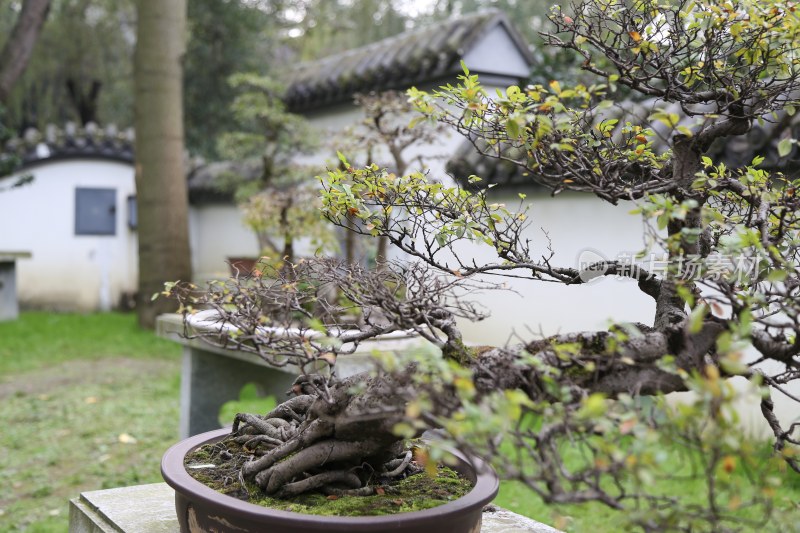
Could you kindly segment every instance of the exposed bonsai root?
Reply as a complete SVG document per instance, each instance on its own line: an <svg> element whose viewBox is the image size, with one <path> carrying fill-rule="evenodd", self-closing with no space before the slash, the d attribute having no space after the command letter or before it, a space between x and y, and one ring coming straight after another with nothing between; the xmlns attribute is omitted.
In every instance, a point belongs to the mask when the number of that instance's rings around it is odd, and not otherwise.
<svg viewBox="0 0 800 533"><path fill-rule="evenodd" d="M408 450L403 458L397 459L386 463L385 468L392 469L382 475L391 479L400 475L404 472L411 461L413 454L412 450Z"/></svg>
<svg viewBox="0 0 800 533"><path fill-rule="evenodd" d="M264 470L269 468L276 463L302 448L309 446L322 439L331 436L333 432L333 424L319 419L308 422L304 422L298 429L296 434L289 440L258 459L246 463L242 468L242 472L245 477L251 477Z"/></svg>
<svg viewBox="0 0 800 533"><path fill-rule="evenodd" d="M297 394L265 415L238 413L234 419L231 440L241 446L238 476L243 486L248 482L255 482L267 495L285 497L319 489L326 494L374 494L374 489L366 486L369 481L383 480L388 481L412 470L412 453L403 450L402 444L392 432L394 421L393 412L403 413L402 402L385 401L390 395L384 382L361 375L342 380L329 379L321 376L301 376L288 393ZM353 394L354 385L360 385L360 394Z"/></svg>
<svg viewBox="0 0 800 533"><path fill-rule="evenodd" d="M264 443L273 447L281 446L285 441L272 438L266 435L257 435L252 437L246 436L246 440L243 442L236 441L243 445L246 450L251 451L249 450L255 451L259 444Z"/></svg>
<svg viewBox="0 0 800 533"><path fill-rule="evenodd" d="M243 422L252 429L249 431L243 431L244 435L256 434L260 436L268 437L277 443L276 445L286 441L293 434L292 425L282 419L274 418L269 418L265 419L255 415L243 413L239 413L234 417L233 431L238 433L239 424ZM236 442L242 443L240 440Z"/></svg>
<svg viewBox="0 0 800 533"><path fill-rule="evenodd" d="M361 487L361 480L356 474L346 471L328 471L311 476L302 480L284 485L275 495L278 497L289 497L294 496L317 489L332 485L339 485L355 489Z"/></svg>
<svg viewBox="0 0 800 533"><path fill-rule="evenodd" d="M261 470L255 477L256 483L268 494L277 494L283 486L302 473L332 463L343 463L348 466L358 466L364 458L378 454L384 448L381 444L371 441L350 442L333 440L326 440L299 451L289 460L283 461L271 467Z"/></svg>

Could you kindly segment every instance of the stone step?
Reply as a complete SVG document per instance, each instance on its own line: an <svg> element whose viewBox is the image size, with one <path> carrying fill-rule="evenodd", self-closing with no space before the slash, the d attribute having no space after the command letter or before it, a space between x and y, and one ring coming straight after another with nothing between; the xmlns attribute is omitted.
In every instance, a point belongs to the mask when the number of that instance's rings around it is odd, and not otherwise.
<svg viewBox="0 0 800 533"><path fill-rule="evenodd" d="M143 485L85 492L70 501L70 533L180 533L174 505L174 490L165 483ZM481 533L561 533L556 529L523 516L495 506L490 506L483 516Z"/></svg>

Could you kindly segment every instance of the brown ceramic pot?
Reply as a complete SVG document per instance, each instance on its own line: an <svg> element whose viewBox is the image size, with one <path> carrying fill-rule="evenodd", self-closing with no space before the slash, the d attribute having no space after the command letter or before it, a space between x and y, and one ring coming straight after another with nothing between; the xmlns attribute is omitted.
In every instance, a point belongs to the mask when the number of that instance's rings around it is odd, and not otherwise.
<svg viewBox="0 0 800 533"><path fill-rule="evenodd" d="M258 262L260 258L252 257L229 257L227 260L231 276L236 277L247 277L251 275L253 270Z"/></svg>
<svg viewBox="0 0 800 533"><path fill-rule="evenodd" d="M242 501L219 493L192 478L183 467L186 454L206 443L221 440L230 432L223 429L200 434L182 441L170 448L162 458L161 470L163 478L176 491L176 510L182 533L222 532L281 533L357 532L434 533L480 533L482 508L496 496L499 485L498 477L490 466L477 459L469 459L454 451L457 461L453 468L475 484L471 492L461 498L431 509L386 516L347 517L317 516L274 510Z"/></svg>

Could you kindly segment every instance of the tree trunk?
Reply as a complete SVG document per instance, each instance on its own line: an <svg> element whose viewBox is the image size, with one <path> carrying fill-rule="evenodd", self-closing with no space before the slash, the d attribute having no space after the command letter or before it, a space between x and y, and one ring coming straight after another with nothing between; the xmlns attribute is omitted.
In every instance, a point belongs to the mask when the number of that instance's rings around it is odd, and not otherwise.
<svg viewBox="0 0 800 533"><path fill-rule="evenodd" d="M184 141L182 95L182 58L185 48L186 0L138 0L137 44L134 61L135 118L136 140L136 180L139 220L139 295L137 306L140 326L147 328L153 328L157 314L174 311L174 302L161 298L152 301L152 295L162 290L165 281L191 280L191 273L188 231L188 195L183 160Z"/></svg>
<svg viewBox="0 0 800 533"><path fill-rule="evenodd" d="M50 0L25 0L23 4L15 25L0 54L0 103L6 102L15 83L23 73L27 66L37 39L50 8Z"/></svg>

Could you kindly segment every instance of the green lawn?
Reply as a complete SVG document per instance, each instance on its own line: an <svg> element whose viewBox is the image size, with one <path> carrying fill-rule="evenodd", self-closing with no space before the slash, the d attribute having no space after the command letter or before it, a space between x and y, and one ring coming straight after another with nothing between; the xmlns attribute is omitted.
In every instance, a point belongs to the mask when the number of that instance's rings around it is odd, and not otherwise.
<svg viewBox="0 0 800 533"><path fill-rule="evenodd" d="M25 531L43 533L67 531L67 501L83 491L161 481L158 462L163 451L177 439L180 347L138 329L134 315L118 314L63 315L46 313L24 313L16 323L0 323L0 524L0 532ZM496 504L570 531L599 533L624 531L623 516L599 504L548 506L526 488L515 482L503 482ZM800 476L790 476L775 503L783 524L762 531L800 531ZM266 400L255 398L254 387L246 387L240 401L224 406L220 419L229 421L238 410L266 411ZM689 494L703 494L699 483L666 480L659 482L663 490Z"/></svg>
<svg viewBox="0 0 800 533"><path fill-rule="evenodd" d="M24 313L19 321L0 323L0 454L0 531L66 532L68 522L68 500L83 491L160 481L159 460L166 448L177 439L180 347L139 330L134 315L114 314L63 315L43 313Z"/></svg>

